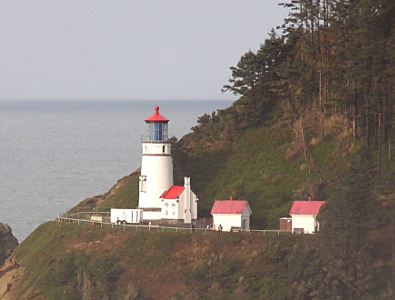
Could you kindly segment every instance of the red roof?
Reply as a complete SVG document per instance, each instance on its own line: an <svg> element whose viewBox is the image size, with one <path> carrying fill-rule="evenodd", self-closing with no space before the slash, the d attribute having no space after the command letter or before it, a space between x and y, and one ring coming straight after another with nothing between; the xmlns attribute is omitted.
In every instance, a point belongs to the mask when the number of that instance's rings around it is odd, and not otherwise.
<svg viewBox="0 0 395 300"><path fill-rule="evenodd" d="M184 189L184 186L172 186L171 188L163 193L160 198L167 199L175 199L181 194Z"/></svg>
<svg viewBox="0 0 395 300"><path fill-rule="evenodd" d="M211 214L242 214L244 211L246 206L249 208L248 202L244 200L216 200L211 211Z"/></svg>
<svg viewBox="0 0 395 300"><path fill-rule="evenodd" d="M294 201L290 211L290 215L295 214L306 214L317 215L321 207L325 202L326 201Z"/></svg>
<svg viewBox="0 0 395 300"><path fill-rule="evenodd" d="M147 121L158 121L167 122L170 120L166 118L159 113L159 106L155 106L155 113L146 119L144 120Z"/></svg>

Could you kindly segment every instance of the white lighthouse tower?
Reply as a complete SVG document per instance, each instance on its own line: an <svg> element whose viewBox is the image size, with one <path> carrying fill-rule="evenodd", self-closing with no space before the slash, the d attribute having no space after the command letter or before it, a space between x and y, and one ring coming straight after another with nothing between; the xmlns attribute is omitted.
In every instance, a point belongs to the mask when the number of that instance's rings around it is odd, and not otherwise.
<svg viewBox="0 0 395 300"><path fill-rule="evenodd" d="M145 120L146 123L145 134L142 138L142 149L143 147L141 173L139 180L139 203L138 208L143 210L145 220L161 220L161 201L160 197L169 187L173 186L173 166L171 152L171 144L168 138L168 122L170 121L159 113L159 106L156 106L154 114Z"/></svg>

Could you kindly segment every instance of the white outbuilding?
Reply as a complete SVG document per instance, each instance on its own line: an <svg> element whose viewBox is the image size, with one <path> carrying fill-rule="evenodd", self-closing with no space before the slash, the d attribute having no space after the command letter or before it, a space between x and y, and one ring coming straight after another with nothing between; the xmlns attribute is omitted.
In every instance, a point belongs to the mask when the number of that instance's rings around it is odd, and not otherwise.
<svg viewBox="0 0 395 300"><path fill-rule="evenodd" d="M173 223L191 223L197 221L197 203L198 199L190 187L190 178L185 176L184 181L184 186L172 186L161 195L161 206L162 220L167 221Z"/></svg>
<svg viewBox="0 0 395 300"><path fill-rule="evenodd" d="M310 197L308 201L294 201L292 206L290 210L290 214L292 219L292 232L300 234L310 234L314 233L319 230L319 225L316 220L316 216L317 216L321 207L326 201L312 201Z"/></svg>
<svg viewBox="0 0 395 300"><path fill-rule="evenodd" d="M224 231L248 231L250 228L250 216L252 212L250 206L246 200L233 200L233 196L228 200L216 200L212 208L211 213L213 217L213 226L216 230L221 225Z"/></svg>

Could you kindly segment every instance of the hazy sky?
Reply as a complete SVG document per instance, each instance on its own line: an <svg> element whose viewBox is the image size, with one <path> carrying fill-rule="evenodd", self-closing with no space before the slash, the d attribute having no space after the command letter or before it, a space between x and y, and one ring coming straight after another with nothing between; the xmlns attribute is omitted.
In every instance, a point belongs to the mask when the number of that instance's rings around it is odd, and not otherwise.
<svg viewBox="0 0 395 300"><path fill-rule="evenodd" d="M122 0L0 0L0 100L17 99L85 99L176 100L236 100L230 92L222 95L220 90L231 76L229 67L236 64L241 56L250 49L256 51L272 29L283 23L288 11L278 6L279 0Z"/></svg>

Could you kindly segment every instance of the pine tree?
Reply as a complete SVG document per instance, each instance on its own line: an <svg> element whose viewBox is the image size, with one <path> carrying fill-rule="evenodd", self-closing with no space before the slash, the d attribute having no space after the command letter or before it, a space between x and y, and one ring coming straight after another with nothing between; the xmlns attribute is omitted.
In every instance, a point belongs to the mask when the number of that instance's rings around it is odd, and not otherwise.
<svg viewBox="0 0 395 300"><path fill-rule="evenodd" d="M386 174L380 177L380 181L377 187L377 193L379 194L380 204L382 206L386 209L385 210L382 215L380 215L378 219L385 224L389 224L390 237L391 241L391 254L392 258L391 265L391 280L390 284L392 289L395 289L395 184L394 186L395 178L395 170L389 170Z"/></svg>
<svg viewBox="0 0 395 300"><path fill-rule="evenodd" d="M349 300L358 299L368 299L369 283L371 279L371 261L368 249L367 238L371 216L371 204L373 168L370 166L367 148L362 148L350 164L349 172L343 177L342 187L327 202L323 207L318 218L321 225L319 236L320 242L320 257L323 265L315 281L316 287L312 294L314 299L345 299Z"/></svg>

